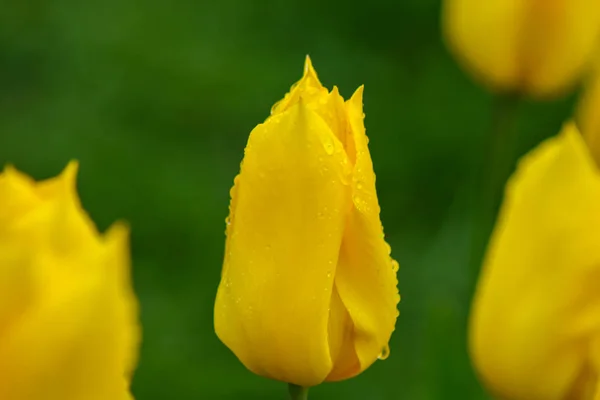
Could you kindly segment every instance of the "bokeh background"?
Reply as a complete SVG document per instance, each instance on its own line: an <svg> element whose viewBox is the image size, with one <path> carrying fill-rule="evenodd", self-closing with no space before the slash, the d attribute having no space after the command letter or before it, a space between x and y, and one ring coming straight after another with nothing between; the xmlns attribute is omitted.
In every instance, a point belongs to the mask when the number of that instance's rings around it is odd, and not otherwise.
<svg viewBox="0 0 600 400"><path fill-rule="evenodd" d="M284 399L285 385L252 375L218 340L213 331L212 307L220 275L229 192L250 130L266 118L271 107L301 75L305 55L309 53L324 85L338 85L346 98L361 84L365 84L366 125L375 166L383 224L395 258L400 262L401 313L391 344L391 356L353 380L313 388L310 399L487 399L469 363L465 342L465 327L476 274L468 267L473 192L490 123L491 96L463 73L445 49L439 28L440 8L439 0L299 1L222 0L217 2L185 0L159 1L119 0L8 0L0 3L0 164L10 163L39 179L57 174L73 157L81 161L79 184L83 204L102 230L118 218L131 222L135 286L142 306L144 341L133 389L137 399ZM557 130L572 111L572 98L546 103L524 103L519 112L517 157Z"/></svg>

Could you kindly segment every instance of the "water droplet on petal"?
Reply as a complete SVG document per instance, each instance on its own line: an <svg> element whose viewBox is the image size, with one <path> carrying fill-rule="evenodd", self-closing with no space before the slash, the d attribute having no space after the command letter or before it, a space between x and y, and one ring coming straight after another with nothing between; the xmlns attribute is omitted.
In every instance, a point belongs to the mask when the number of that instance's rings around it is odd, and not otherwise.
<svg viewBox="0 0 600 400"><path fill-rule="evenodd" d="M332 155L334 151L334 146L332 142L330 141L328 141L324 143L324 148L325 150L328 155Z"/></svg>
<svg viewBox="0 0 600 400"><path fill-rule="evenodd" d="M226 216L225 222L227 226L230 226L231 224L231 220L229 216L227 218Z"/></svg>
<svg viewBox="0 0 600 400"><path fill-rule="evenodd" d="M399 264L396 260L392 260L391 265L392 263L392 270L395 274L399 269Z"/></svg>
<svg viewBox="0 0 600 400"><path fill-rule="evenodd" d="M384 360L388 358L390 354L390 350L389 345L386 345L382 350L378 357L379 360Z"/></svg>
<svg viewBox="0 0 600 400"><path fill-rule="evenodd" d="M384 245L386 249L386 253L389 255L391 254L391 247L388 243L384 241Z"/></svg>

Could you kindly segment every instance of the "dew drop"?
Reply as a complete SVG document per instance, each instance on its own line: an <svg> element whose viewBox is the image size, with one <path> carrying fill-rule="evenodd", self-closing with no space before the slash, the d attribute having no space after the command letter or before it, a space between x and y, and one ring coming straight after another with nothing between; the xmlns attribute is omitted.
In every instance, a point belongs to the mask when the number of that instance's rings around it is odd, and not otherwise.
<svg viewBox="0 0 600 400"><path fill-rule="evenodd" d="M357 185L356 186L358 190L362 190L363 186L364 185L360 182L357 182Z"/></svg>
<svg viewBox="0 0 600 400"><path fill-rule="evenodd" d="M386 345L378 356L379 361L380 360L384 360L388 358L390 354L390 350L389 345Z"/></svg>
<svg viewBox="0 0 600 400"><path fill-rule="evenodd" d="M388 243L384 241L384 243L386 250L386 252L389 256L391 253L391 247ZM392 261L393 263L393 260Z"/></svg>
<svg viewBox="0 0 600 400"><path fill-rule="evenodd" d="M225 222L227 226L230 226L231 224L231 220L229 216L227 218L226 216Z"/></svg>
<svg viewBox="0 0 600 400"><path fill-rule="evenodd" d="M284 99L277 101L272 107L270 113L271 115L275 114L277 110L279 105L281 104Z"/></svg>
<svg viewBox="0 0 600 400"><path fill-rule="evenodd" d="M328 155L332 155L334 151L334 147L332 142L328 141L324 143L324 148L326 152Z"/></svg>
<svg viewBox="0 0 600 400"><path fill-rule="evenodd" d="M398 272L399 268L399 264L396 260L392 260L391 265L392 263L392 270L394 273Z"/></svg>

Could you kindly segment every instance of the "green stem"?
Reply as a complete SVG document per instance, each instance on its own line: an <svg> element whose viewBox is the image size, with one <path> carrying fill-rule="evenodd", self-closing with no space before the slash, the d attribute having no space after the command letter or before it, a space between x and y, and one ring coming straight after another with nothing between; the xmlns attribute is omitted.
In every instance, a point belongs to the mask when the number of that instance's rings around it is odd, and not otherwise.
<svg viewBox="0 0 600 400"><path fill-rule="evenodd" d="M488 241L493 230L497 213L503 197L503 191L507 180L514 166L515 158L514 151L516 146L517 131L516 127L517 107L519 103L518 97L511 95L501 95L494 98L491 132L487 138L485 151L482 153L483 157L480 179L475 186L479 189L476 197L477 201L475 206L476 216L473 233L470 264L474 284L487 248Z"/></svg>
<svg viewBox="0 0 600 400"><path fill-rule="evenodd" d="M308 388L289 383L291 384L288 385L290 397L291 400L307 400L308 398Z"/></svg>

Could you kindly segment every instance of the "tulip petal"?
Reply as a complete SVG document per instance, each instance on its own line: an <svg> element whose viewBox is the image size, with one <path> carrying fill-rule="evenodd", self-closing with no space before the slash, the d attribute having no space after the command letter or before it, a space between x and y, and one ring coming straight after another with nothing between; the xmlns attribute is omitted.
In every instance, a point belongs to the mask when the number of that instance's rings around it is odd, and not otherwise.
<svg viewBox="0 0 600 400"><path fill-rule="evenodd" d="M586 385L581 382L590 363L589 345L600 330L600 316L597 311L600 304L600 175L581 136L573 124L567 124L559 136L548 140L524 158L507 186L505 199L492 237L474 299L470 325L470 348L472 357L482 377L500 397L514 399L561 399Z"/></svg>
<svg viewBox="0 0 600 400"><path fill-rule="evenodd" d="M600 30L600 3L596 0L556 0L540 2L532 1L523 19L530 21L527 25L521 27L522 31L520 40L522 44L520 55L524 60L525 68L521 71L522 78L530 91L542 95L560 92L569 87L576 81L581 78L582 73L587 72L597 47Z"/></svg>
<svg viewBox="0 0 600 400"><path fill-rule="evenodd" d="M375 185L375 176L370 156L363 122L362 99L363 88L361 86L347 103L348 116L350 123L353 143L356 148L356 162L354 167L352 187L353 198L352 205L346 224L335 282L336 287L354 325L353 337L356 354L360 363L360 369L354 371L348 376L338 377L342 379L356 374L370 366L387 347L398 315L397 306L399 299L397 287L396 269L390 256L390 249L384 239L383 230L379 216L380 209L378 203Z"/></svg>
<svg viewBox="0 0 600 400"><path fill-rule="evenodd" d="M57 400L77 400L81 399L100 400L111 398L119 398L128 391L128 384L123 372L120 354L115 352L116 339L115 334L120 328L112 313L115 304L105 291L104 284L94 278L81 283L77 287L57 298L49 299L28 312L27 318L16 324L4 338L0 350L0 369L4 381L0 385L0 393L7 398L18 400L40 399Z"/></svg>
<svg viewBox="0 0 600 400"><path fill-rule="evenodd" d="M283 112L276 113L252 131L246 149L242 167L233 190L225 259L215 307L215 328L218 336L238 357L248 369L258 374L304 386L311 386L322 382L330 372L333 365L328 334L329 318L333 284L349 198L345 166L348 161L341 144L324 121L301 100Z"/></svg>
<svg viewBox="0 0 600 400"><path fill-rule="evenodd" d="M509 92L520 91L539 96L546 96L559 93L572 86L586 69L595 50L600 29L600 3L595 0L557 0L535 1L511 0L445 0L443 14L444 28L449 45L462 64L469 69L480 79L500 90Z"/></svg>
<svg viewBox="0 0 600 400"><path fill-rule="evenodd" d="M299 102L301 97L305 103L311 103L327 96L328 90L324 87L322 85L313 66L309 56L307 54L304 67L303 77L291 87L290 92L285 95L283 99L276 103L271 110L271 115L273 115L284 112Z"/></svg>
<svg viewBox="0 0 600 400"><path fill-rule="evenodd" d="M443 19L445 34L449 46L462 64L469 69L480 79L502 90L512 90L518 79L519 60L515 57L519 35L520 23L519 16L523 15L526 1L518 0L488 0L484 2L477 0L447 0L444 2Z"/></svg>

